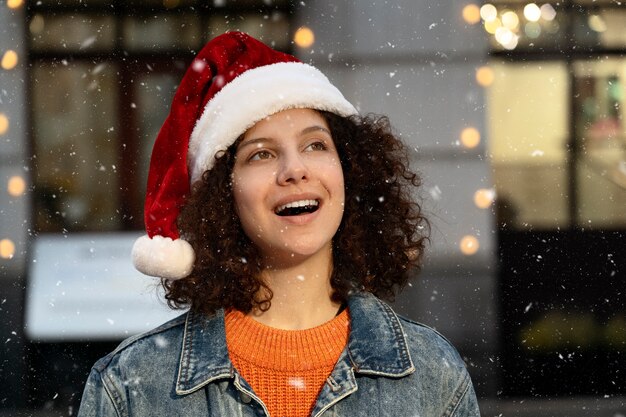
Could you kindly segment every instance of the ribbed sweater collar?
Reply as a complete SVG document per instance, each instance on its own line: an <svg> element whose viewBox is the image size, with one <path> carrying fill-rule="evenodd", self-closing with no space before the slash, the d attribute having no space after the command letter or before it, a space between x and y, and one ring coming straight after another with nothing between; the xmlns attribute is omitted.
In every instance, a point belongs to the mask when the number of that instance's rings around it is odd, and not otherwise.
<svg viewBox="0 0 626 417"><path fill-rule="evenodd" d="M331 320L319 326L310 329L300 330L284 330L274 328L264 325L236 310L228 311L225 318L226 337L229 353L260 367L277 371L298 371L333 366L346 345L349 337L349 318L348 309L344 309L341 313Z"/></svg>

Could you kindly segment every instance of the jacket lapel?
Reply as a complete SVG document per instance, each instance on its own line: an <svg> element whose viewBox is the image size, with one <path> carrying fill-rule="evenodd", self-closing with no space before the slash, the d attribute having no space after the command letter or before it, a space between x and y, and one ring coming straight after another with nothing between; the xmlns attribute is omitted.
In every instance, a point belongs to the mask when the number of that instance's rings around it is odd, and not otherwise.
<svg viewBox="0 0 626 417"><path fill-rule="evenodd" d="M220 310L208 318L199 313L189 312L186 320L176 386L176 394L183 395L191 393L211 382L219 379L230 378L234 377L234 370L229 357L226 343L224 319L224 311Z"/></svg>

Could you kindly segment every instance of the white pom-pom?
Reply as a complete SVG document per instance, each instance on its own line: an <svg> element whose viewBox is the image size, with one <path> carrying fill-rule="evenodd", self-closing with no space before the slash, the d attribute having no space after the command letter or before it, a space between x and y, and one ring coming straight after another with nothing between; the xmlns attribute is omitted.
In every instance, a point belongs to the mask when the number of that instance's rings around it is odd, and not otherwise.
<svg viewBox="0 0 626 417"><path fill-rule="evenodd" d="M135 268L141 272L147 275L173 280L181 279L187 276L191 273L195 259L195 254L193 249L189 243L181 239L171 240L173 239L161 236L149 237L145 235L137 239L132 250L132 257Z"/></svg>

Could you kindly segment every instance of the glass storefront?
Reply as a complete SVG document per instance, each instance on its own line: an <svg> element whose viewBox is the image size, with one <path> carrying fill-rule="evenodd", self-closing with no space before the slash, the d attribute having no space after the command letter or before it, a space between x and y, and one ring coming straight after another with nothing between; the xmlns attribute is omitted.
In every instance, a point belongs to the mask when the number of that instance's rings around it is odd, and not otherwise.
<svg viewBox="0 0 626 417"><path fill-rule="evenodd" d="M502 339L502 394L512 396L597 395L612 396L626 391L624 379L626 352L626 203L626 138L623 119L626 78L626 31L626 6L622 2L592 0L539 3L494 1L482 6L481 15L492 46L489 68L493 71L493 81L487 91L489 150L497 195L496 211L499 227L499 253L500 318Z"/></svg>

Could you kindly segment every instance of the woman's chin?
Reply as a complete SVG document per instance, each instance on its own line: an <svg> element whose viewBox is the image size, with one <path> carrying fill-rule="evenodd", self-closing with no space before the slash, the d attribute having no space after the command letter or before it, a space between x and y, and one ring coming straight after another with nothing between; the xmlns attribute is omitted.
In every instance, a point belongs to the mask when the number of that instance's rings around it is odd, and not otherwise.
<svg viewBox="0 0 626 417"><path fill-rule="evenodd" d="M313 260L326 261L330 261L332 254L332 246L330 243L326 245L308 245L304 244L298 245L291 245L287 247L265 251L263 257L265 260L264 264L277 268L282 268L292 266Z"/></svg>

